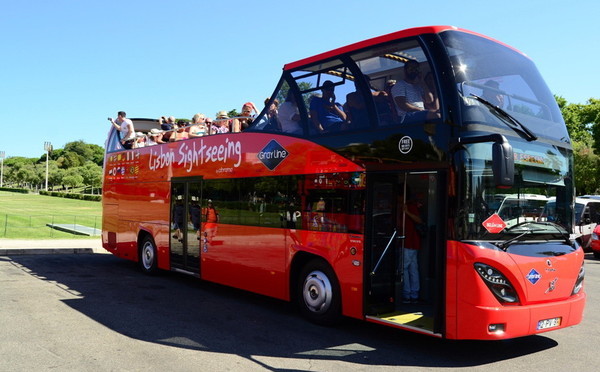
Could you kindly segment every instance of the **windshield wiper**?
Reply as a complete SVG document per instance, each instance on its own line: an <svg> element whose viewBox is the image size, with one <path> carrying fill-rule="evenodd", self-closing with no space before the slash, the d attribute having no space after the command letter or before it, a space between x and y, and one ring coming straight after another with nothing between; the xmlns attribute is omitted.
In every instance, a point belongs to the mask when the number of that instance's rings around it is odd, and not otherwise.
<svg viewBox="0 0 600 372"><path fill-rule="evenodd" d="M487 100L475 94L471 93L471 96L489 108L499 117L512 129L517 132L523 134L528 141L532 141L537 140L538 137L528 128L511 115L501 108L493 104Z"/></svg>
<svg viewBox="0 0 600 372"><path fill-rule="evenodd" d="M559 225L549 222L525 221L505 229L508 231L520 227L527 225L536 225L547 226L551 227L558 232L563 239L566 244L571 245L568 233L566 233L566 229L564 232L559 229ZM516 241L520 239L524 236L536 232L540 232L545 231L551 233L544 229L538 229L526 228L526 230L519 234L505 241L495 244L500 248L504 250L511 244Z"/></svg>
<svg viewBox="0 0 600 372"><path fill-rule="evenodd" d="M566 244L571 245L572 243L570 239L569 233L565 230L566 231L562 231L558 228L561 226L557 224L552 222L536 222L536 224L553 227L561 236L564 240Z"/></svg>
<svg viewBox="0 0 600 372"><path fill-rule="evenodd" d="M522 233L502 242L497 243L496 245L500 248L504 250L512 243L518 240L524 236L533 233L534 230L533 230L527 229L529 230L526 230Z"/></svg>

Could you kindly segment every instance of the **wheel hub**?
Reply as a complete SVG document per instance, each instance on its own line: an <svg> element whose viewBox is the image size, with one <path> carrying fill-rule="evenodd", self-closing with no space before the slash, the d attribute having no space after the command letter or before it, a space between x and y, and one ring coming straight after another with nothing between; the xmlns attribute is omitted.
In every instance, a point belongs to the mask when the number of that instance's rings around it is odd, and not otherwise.
<svg viewBox="0 0 600 372"><path fill-rule="evenodd" d="M331 305L332 299L332 288L330 280L323 272L317 271L313 271L306 277L303 288L303 297L308 309L313 312L318 313L322 313L327 311Z"/></svg>

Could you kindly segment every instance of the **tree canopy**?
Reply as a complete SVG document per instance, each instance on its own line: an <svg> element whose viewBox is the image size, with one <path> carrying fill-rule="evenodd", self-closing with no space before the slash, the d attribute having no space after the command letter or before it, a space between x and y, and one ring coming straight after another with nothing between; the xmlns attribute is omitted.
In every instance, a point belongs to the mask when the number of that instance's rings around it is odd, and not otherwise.
<svg viewBox="0 0 600 372"><path fill-rule="evenodd" d="M600 100L592 98L588 100L585 104L568 103L563 97L557 96L556 100L560 108L568 130L573 145L574 159L574 175L577 195L594 194L600 192L600 157L596 154L600 154Z"/></svg>
<svg viewBox="0 0 600 372"><path fill-rule="evenodd" d="M102 169L104 150L100 145L88 144L80 140L67 143L63 149L56 149L49 152L48 169L48 186L53 189L57 187L65 189L81 186L87 186L98 189L102 182ZM5 171L4 184L27 188L42 188L46 179L46 153L39 158L11 157L4 160Z"/></svg>

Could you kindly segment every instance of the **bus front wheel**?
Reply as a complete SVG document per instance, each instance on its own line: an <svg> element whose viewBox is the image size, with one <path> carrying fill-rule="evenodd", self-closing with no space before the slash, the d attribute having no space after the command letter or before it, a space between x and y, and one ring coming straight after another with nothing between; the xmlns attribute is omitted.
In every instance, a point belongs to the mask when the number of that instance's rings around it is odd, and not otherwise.
<svg viewBox="0 0 600 372"><path fill-rule="evenodd" d="M300 310L305 317L315 323L325 325L332 325L337 323L341 318L341 302L339 286L337 279L334 272L328 264L321 260L313 260L303 267L298 282L297 300Z"/></svg>
<svg viewBox="0 0 600 372"><path fill-rule="evenodd" d="M155 274L157 271L157 251L156 246L151 236L145 236L142 241L139 253L140 257L139 258L140 266L143 272L147 274Z"/></svg>

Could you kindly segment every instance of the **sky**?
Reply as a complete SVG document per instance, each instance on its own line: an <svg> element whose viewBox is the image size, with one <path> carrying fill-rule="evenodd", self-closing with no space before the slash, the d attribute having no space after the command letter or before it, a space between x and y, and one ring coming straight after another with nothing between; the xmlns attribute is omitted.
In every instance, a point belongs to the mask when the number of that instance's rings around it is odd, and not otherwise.
<svg viewBox="0 0 600 372"><path fill-rule="evenodd" d="M164 115L187 119L199 112L211 117L221 110L240 109L244 102L253 101L261 108L263 100L273 92L285 64L356 42L407 28L429 25L452 25L481 33L515 47L532 58L553 93L572 103L584 103L590 98L600 98L600 42L595 28L600 12L600 3L596 0L563 1L545 0L464 1L446 0L413 1L397 0L289 1L187 0L0 0L0 43L3 53L0 59L0 125L3 129L0 145L6 156L41 157L44 153L44 142L51 142L54 148L63 148L66 143L79 140L103 146L110 124L107 119L123 109L132 118L157 118Z"/></svg>

